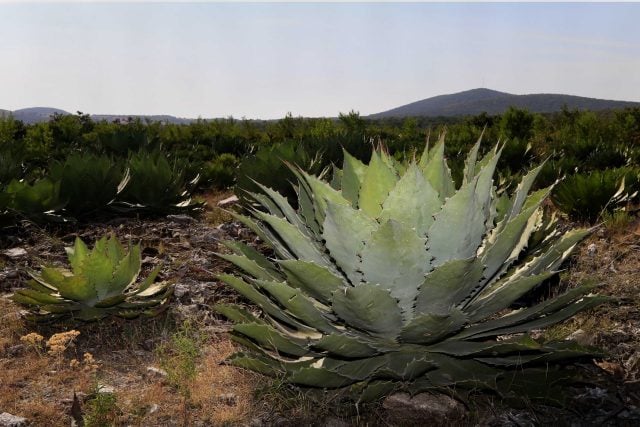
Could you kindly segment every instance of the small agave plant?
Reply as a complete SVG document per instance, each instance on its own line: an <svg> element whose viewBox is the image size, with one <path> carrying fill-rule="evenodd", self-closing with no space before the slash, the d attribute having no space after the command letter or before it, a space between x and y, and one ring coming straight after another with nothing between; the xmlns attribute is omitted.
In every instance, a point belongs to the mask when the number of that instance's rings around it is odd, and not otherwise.
<svg viewBox="0 0 640 427"><path fill-rule="evenodd" d="M30 271L32 279L27 283L30 289L19 290L12 297L14 301L30 308L35 320L50 320L66 316L86 321L98 320L111 315L127 318L133 318L141 315L150 316L158 314L167 305L173 288L166 282L154 283L160 268L154 269L145 280L137 282L141 267L141 251L139 245L130 246L128 253L115 237L105 236L96 242L93 249L89 250L83 241L77 237L73 247L66 248L71 270L63 268L47 267L40 272Z"/></svg>
<svg viewBox="0 0 640 427"><path fill-rule="evenodd" d="M362 402L377 399L401 386L415 393L428 390L490 389L502 393L512 393L514 373L535 381L551 377L550 364L598 353L569 341L549 342L534 339L527 333L560 322L605 300L589 293L594 287L588 284L531 307L513 311L510 305L555 273L579 241L590 232L582 228L562 234L555 229L555 221L543 215L541 204L550 192L550 187L528 194L540 167L526 174L512 196L497 196L492 179L500 153L498 146L478 162L479 140L467 157L462 186L456 190L444 157L444 138L404 168L382 150L375 150L368 166L345 153L343 168L332 185L296 169L299 208L294 211L285 197L264 186L252 196L267 211L252 209L252 217L237 216L274 249L274 259L238 242L225 243L234 253L218 255L242 269L241 275L220 275L221 279L262 309L260 316L234 305L216 305L217 311L234 321L233 337L249 350L232 356L229 362L303 386L340 389Z"/></svg>

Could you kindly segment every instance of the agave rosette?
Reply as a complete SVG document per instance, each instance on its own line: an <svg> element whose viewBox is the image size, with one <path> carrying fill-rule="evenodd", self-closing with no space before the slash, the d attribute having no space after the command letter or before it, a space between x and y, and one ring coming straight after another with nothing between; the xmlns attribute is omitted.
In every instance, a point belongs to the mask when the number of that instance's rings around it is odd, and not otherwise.
<svg viewBox="0 0 640 427"><path fill-rule="evenodd" d="M166 282L154 283L161 268L156 268L142 281L137 281L141 268L141 251L139 245L130 246L127 252L114 236L108 238L105 236L96 242L93 249L89 250L83 241L77 237L73 247L66 248L71 269L52 267L44 267L41 272L29 271L32 278L27 284L29 289L20 289L12 296L13 300L30 308L34 319L39 320L49 320L68 315L84 321L98 320L111 315L127 318L132 318L142 315L151 316L159 313L168 303L173 288Z"/></svg>
<svg viewBox="0 0 640 427"><path fill-rule="evenodd" d="M237 216L275 251L272 259L239 242L226 242L233 253L219 255L242 269L242 275L220 275L221 279L262 309L264 315L255 315L235 305L218 305L216 309L234 322L233 337L249 349L230 358L235 365L278 377L296 385L355 391L361 401L376 399L402 384L412 390L481 388L504 391L515 371L537 374L534 367L593 354L595 350L583 348L570 341L544 342L531 338L528 332L555 324L605 299L591 294L592 285L575 288L557 297L520 310L509 309L514 302L554 274L589 229L578 229L562 234L555 229L555 220L544 216L541 205L551 188L528 193L541 166L526 174L512 196L498 196L492 180L500 152L498 146L478 161L479 140L466 159L462 186L456 190L444 157L444 137L439 142L405 167L399 165L383 150L375 150L368 166L346 153L342 170L331 185L298 169L298 210L294 210L283 196L264 186L252 197L265 209L251 209L251 217Z"/></svg>

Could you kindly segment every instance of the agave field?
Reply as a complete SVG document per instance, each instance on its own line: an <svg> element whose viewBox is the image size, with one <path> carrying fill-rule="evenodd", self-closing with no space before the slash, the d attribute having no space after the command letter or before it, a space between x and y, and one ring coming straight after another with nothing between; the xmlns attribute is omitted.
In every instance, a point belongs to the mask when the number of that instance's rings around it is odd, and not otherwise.
<svg viewBox="0 0 640 427"><path fill-rule="evenodd" d="M9 117L0 119L0 416L22 425L328 425L637 425L640 421L640 221L637 216L640 185L640 109L597 113L572 111L543 115L512 109L501 115L454 119L424 118L370 121L353 112L334 119L285 118L278 121L199 120L187 125L140 121L94 122L87 115L55 116L47 123L26 125Z"/></svg>

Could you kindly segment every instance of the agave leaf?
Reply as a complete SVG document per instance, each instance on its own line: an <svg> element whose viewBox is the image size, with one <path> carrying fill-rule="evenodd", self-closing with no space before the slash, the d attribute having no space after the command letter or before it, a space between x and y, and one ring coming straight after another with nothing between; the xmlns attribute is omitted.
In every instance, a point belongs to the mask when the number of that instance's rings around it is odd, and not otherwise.
<svg viewBox="0 0 640 427"><path fill-rule="evenodd" d="M533 169L524 176L521 181L517 188L513 198L512 204L511 211L509 215L509 219L513 218L520 213L529 192L536 178L546 162L543 162L537 167Z"/></svg>
<svg viewBox="0 0 640 427"><path fill-rule="evenodd" d="M308 184L299 173L295 172L298 179L298 185L295 187L298 198L299 215L304 219L305 223L309 229L313 232L317 239L321 232L321 223L318 223L313 202L312 192Z"/></svg>
<svg viewBox="0 0 640 427"><path fill-rule="evenodd" d="M473 360L456 358L441 354L433 353L428 355L439 368L428 372L421 378L415 381L411 386L411 390L415 392L424 391L436 388L441 389L444 387L473 387L483 389L496 389L498 380L502 371Z"/></svg>
<svg viewBox="0 0 640 427"><path fill-rule="evenodd" d="M422 352L409 352L399 351L386 354L387 362L385 369L381 369L378 373L398 380L407 381L414 379L419 376L423 375L424 373L437 367L437 365L431 360L431 356Z"/></svg>
<svg viewBox="0 0 640 427"><path fill-rule="evenodd" d="M144 298L148 297L153 296L161 292L166 291L172 292L171 286L166 282L161 282L157 283L154 283L144 289L144 290L140 289L136 292L134 294L136 298Z"/></svg>
<svg viewBox="0 0 640 427"><path fill-rule="evenodd" d="M218 303L213 306L213 310L223 315L230 320L235 323L263 323L265 322L258 318L247 310L237 305L233 304L228 304Z"/></svg>
<svg viewBox="0 0 640 427"><path fill-rule="evenodd" d="M361 209L369 216L373 218L378 217L382 210L382 206L391 191L395 186L398 179L395 171L384 161L379 153L374 151L372 155L370 163L367 168L363 177L359 195L358 206Z"/></svg>
<svg viewBox="0 0 640 427"><path fill-rule="evenodd" d="M140 272L141 266L141 252L139 244L131 247L129 253L111 266L115 266L112 278L108 283L109 291L105 294L104 299L121 293L135 282ZM112 255L116 255L114 252Z"/></svg>
<svg viewBox="0 0 640 427"><path fill-rule="evenodd" d="M305 292L325 304L331 303L333 293L347 285L344 281L326 268L312 262L297 260L286 260L278 262L285 272L287 281L291 286L302 289Z"/></svg>
<svg viewBox="0 0 640 427"><path fill-rule="evenodd" d="M263 255L255 249L247 245L240 242L232 241L223 241L222 244L231 250L237 255L243 255L253 261L257 264L263 269L269 272L269 274L274 276L279 276L280 274L274 264L270 261Z"/></svg>
<svg viewBox="0 0 640 427"><path fill-rule="evenodd" d="M112 265L117 265L126 255L123 247L117 239L113 235L107 240L106 245L105 252L111 262ZM130 252L132 251L131 244L130 246Z"/></svg>
<svg viewBox="0 0 640 427"><path fill-rule="evenodd" d="M250 218L233 212L229 213L237 220L242 223L254 232L261 239L272 247L276 252L279 257L286 259L292 259L294 257L282 242L267 229L259 226L257 223Z"/></svg>
<svg viewBox="0 0 640 427"><path fill-rule="evenodd" d="M27 286L36 291L47 294L53 294L58 293L58 289L43 280L35 271L27 270L29 274L33 279L27 281ZM34 279L38 276L39 280ZM63 281L63 278L59 279Z"/></svg>
<svg viewBox="0 0 640 427"><path fill-rule="evenodd" d="M432 313L447 313L455 305L461 302L479 282L483 274L483 265L475 258L456 260L449 261L437 267L427 274L424 281L419 289L415 304L415 311L416 315Z"/></svg>
<svg viewBox="0 0 640 427"><path fill-rule="evenodd" d="M464 357L469 356L479 357L484 356L495 356L534 351L542 348L541 344L534 340L529 335L524 336L501 341L492 340L483 342L470 341L466 341L455 339L444 341L426 347L426 351L446 354L452 356Z"/></svg>
<svg viewBox="0 0 640 427"><path fill-rule="evenodd" d="M78 237L76 237L73 248L67 247L65 249L74 274L80 274L80 269L85 259L89 253L89 251L85 243Z"/></svg>
<svg viewBox="0 0 640 427"><path fill-rule="evenodd" d="M162 266L161 264L155 267L149 274L140 284L136 289L134 293L139 295L147 290L155 281L161 270Z"/></svg>
<svg viewBox="0 0 640 427"><path fill-rule="evenodd" d="M611 300L603 296L586 296L581 299L551 314L519 324L498 329L494 329L489 332L475 334L473 339L491 336L495 336L519 333L542 328L564 321L579 312Z"/></svg>
<svg viewBox="0 0 640 427"><path fill-rule="evenodd" d="M323 237L326 241L326 246L336 264L344 273L354 286L362 280L362 275L359 269L359 256L364 246L364 243L378 227L377 222L369 217L362 211L347 206L328 204L323 229ZM346 240L344 236L351 236Z"/></svg>
<svg viewBox="0 0 640 427"><path fill-rule="evenodd" d="M31 289L21 289L16 291L12 297L12 300L19 303L27 305L32 305L39 306L49 304L57 304L65 301L48 293L39 292L35 290Z"/></svg>
<svg viewBox="0 0 640 427"><path fill-rule="evenodd" d="M478 184L478 176L471 183L463 185L453 196L446 200L441 210L435 214L435 220L429 229L428 236L429 252L433 258L432 263L435 267L441 265L448 261L455 259L466 259L475 255L477 249L480 245L482 237L485 231L484 215L476 193L476 188Z"/></svg>
<svg viewBox="0 0 640 427"><path fill-rule="evenodd" d="M230 262L238 267L246 273L258 279L269 280L276 280L280 279L279 275L274 275L269 271L265 269L253 260L243 255L227 254L223 254L215 253L218 257Z"/></svg>
<svg viewBox="0 0 640 427"><path fill-rule="evenodd" d="M429 152L425 152L422 157L419 164L426 179L438 193L441 201L444 202L447 198L452 196L455 192L455 186L451 177L451 173L446 163L444 156L444 134L442 134L439 141Z"/></svg>
<svg viewBox="0 0 640 427"><path fill-rule="evenodd" d="M280 353L284 353L296 356L303 356L309 353L306 347L306 343L301 340L296 339L292 337L283 335L270 326L262 323L242 323L233 325L234 332L240 333L248 337L257 342L260 346L278 351Z"/></svg>
<svg viewBox="0 0 640 427"><path fill-rule="evenodd" d="M298 259L313 261L321 265L333 268L333 265L327 260L325 256L320 250L316 244L308 238L295 226L283 219L257 211L256 210L255 215L274 229L276 233L280 236L287 247Z"/></svg>
<svg viewBox="0 0 640 427"><path fill-rule="evenodd" d="M508 307L519 298L538 285L555 274L555 272L546 272L540 274L515 278L510 276L495 285L489 292L481 294L468 305L465 310L473 321L478 321Z"/></svg>
<svg viewBox="0 0 640 427"><path fill-rule="evenodd" d="M333 311L350 326L366 331L373 335L394 340L402 326L402 316L396 300L390 295L389 291L379 286L370 284L360 284L360 285L335 292L333 299Z"/></svg>
<svg viewBox="0 0 640 427"><path fill-rule="evenodd" d="M292 224L296 226L300 231L308 237L312 238L312 234L308 229L305 223L291 206L286 198L273 190L261 184L256 183L263 191L276 205L282 213L285 218Z"/></svg>
<svg viewBox="0 0 640 427"><path fill-rule="evenodd" d="M308 174L303 171L299 171L299 175L306 184L311 192L315 217L318 224L323 224L328 202L329 204L349 206L349 201L344 198L340 192L334 189L327 183L314 176Z"/></svg>
<svg viewBox="0 0 640 427"><path fill-rule="evenodd" d="M235 366L247 369L267 375L272 376L277 376L283 372L282 367L273 359L266 357L261 357L254 355L247 355L243 353L237 353L228 358L229 363Z"/></svg>
<svg viewBox="0 0 640 427"><path fill-rule="evenodd" d="M349 201L354 208L358 208L358 204L360 189L362 185L367 168L361 161L352 156L345 150L343 150L344 157L343 164L343 173L341 185L342 196Z"/></svg>
<svg viewBox="0 0 640 427"><path fill-rule="evenodd" d="M443 313L424 313L417 316L409 323L403 327L400 336L403 342L422 344L428 344L434 342L454 333L462 328L468 320L467 315L457 308L452 308L449 312Z"/></svg>
<svg viewBox="0 0 640 427"><path fill-rule="evenodd" d="M496 235L495 240L486 247L482 256L482 262L486 265L485 277L490 279L504 266L508 267L518 256L527 243L529 238L534 231L535 221L531 219L536 213L540 204L548 194L547 189L534 193L531 197L532 206L510 220L506 224L500 233Z"/></svg>
<svg viewBox="0 0 640 427"><path fill-rule="evenodd" d="M390 292L391 296L397 299L405 321L410 320L413 316L414 301L418 292L418 288L424 280L425 274L430 268L430 259L426 251L426 240L417 236L415 231L393 220L389 220L377 229L366 242L361 253L361 264L360 269L366 282L379 285Z"/></svg>
<svg viewBox="0 0 640 427"><path fill-rule="evenodd" d="M453 339L480 338L495 335L491 331L520 324L532 319L551 314L574 302L593 289L596 286L591 284L581 286L573 289L553 299L548 300L531 307L513 311L501 317L473 325L467 328L452 338Z"/></svg>
<svg viewBox="0 0 640 427"><path fill-rule="evenodd" d="M476 168L477 158L482 139L487 126L485 126L482 131L477 141L474 145L469 152L465 161L465 164L463 172L463 184L467 183L472 181L476 174Z"/></svg>
<svg viewBox="0 0 640 427"><path fill-rule="evenodd" d="M337 388L346 386L354 382L354 381L344 376L328 370L321 368L308 367L297 370L288 377L288 380L292 383L305 386L328 388Z"/></svg>
<svg viewBox="0 0 640 427"><path fill-rule="evenodd" d="M255 289L255 287L247 283L243 280L237 277L230 275L221 275L217 278L224 282L257 305L263 310L271 316L283 322L298 328L298 330L310 332L315 331L302 323L301 323L288 314L283 311L266 296Z"/></svg>
<svg viewBox="0 0 640 427"><path fill-rule="evenodd" d="M348 358L369 357L378 354L379 351L369 345L360 338L339 333L332 333L325 336L319 340L313 343L314 348L326 351L334 355Z"/></svg>
<svg viewBox="0 0 640 427"><path fill-rule="evenodd" d="M95 303L94 307L99 308L106 308L113 307L126 301L127 297L126 295L122 294L118 294L101 300Z"/></svg>
<svg viewBox="0 0 640 427"><path fill-rule="evenodd" d="M90 305L96 302L98 298L96 291L92 284L83 276L78 275L74 276L65 276L63 280L55 285L62 297L74 301L81 301L86 304Z"/></svg>
<svg viewBox="0 0 640 427"><path fill-rule="evenodd" d="M270 282L256 279L256 283L274 297L279 304L286 308L289 313L307 325L326 333L331 333L337 331L336 327L326 318L327 313L320 310L316 304L312 300L297 289L290 287L286 283L276 282Z"/></svg>
<svg viewBox="0 0 640 427"><path fill-rule="evenodd" d="M392 219L414 229L418 236L425 237L430 226L433 222L433 215L441 209L441 203L437 192L426 179L418 167L412 163L405 174L403 175L389 194L383 205L383 209L380 216L381 223L382 222Z"/></svg>
<svg viewBox="0 0 640 427"><path fill-rule="evenodd" d="M86 280L87 286L95 290L97 300L101 300L107 297L110 291L110 284L113 278L113 266L108 256L103 251L99 251L94 248L90 255L86 257L83 263L80 267L80 275Z"/></svg>
<svg viewBox="0 0 640 427"><path fill-rule="evenodd" d="M321 359L322 361L322 368L337 373L354 381L361 381L374 375L377 371L388 363L388 358L384 355L377 356L353 360L345 360L326 358Z"/></svg>

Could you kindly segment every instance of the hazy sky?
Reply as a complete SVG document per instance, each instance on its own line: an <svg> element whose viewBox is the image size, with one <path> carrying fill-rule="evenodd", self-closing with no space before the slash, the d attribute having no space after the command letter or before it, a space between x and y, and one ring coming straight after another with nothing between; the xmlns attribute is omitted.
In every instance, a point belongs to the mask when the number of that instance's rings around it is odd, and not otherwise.
<svg viewBox="0 0 640 427"><path fill-rule="evenodd" d="M603 98L640 101L640 4L198 4L74 4L0 4L0 108L15 109L31 106L51 106L74 112L132 114L170 114L186 117L217 117L278 118L288 112L306 116L332 116L354 109L366 115L432 96L483 87L515 93L564 93Z"/></svg>

